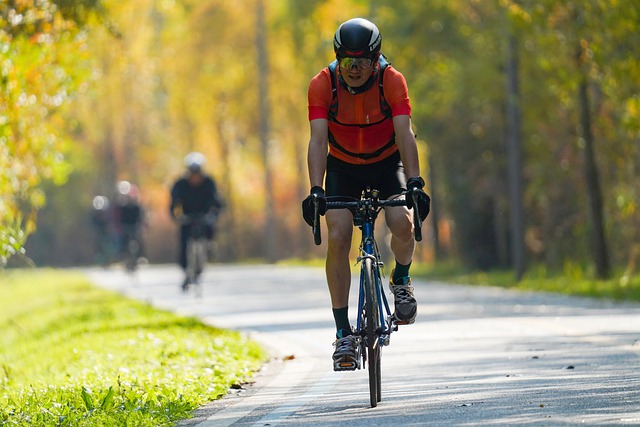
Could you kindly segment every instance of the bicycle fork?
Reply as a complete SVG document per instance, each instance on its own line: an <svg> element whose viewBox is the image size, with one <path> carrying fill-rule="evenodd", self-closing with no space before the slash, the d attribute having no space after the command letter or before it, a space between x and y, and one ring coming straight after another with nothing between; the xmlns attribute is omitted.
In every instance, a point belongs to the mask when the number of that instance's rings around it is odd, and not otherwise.
<svg viewBox="0 0 640 427"><path fill-rule="evenodd" d="M376 334L382 346L389 345L391 331L397 331L397 326L393 322L390 308L387 297L384 291L380 271L382 264L375 255L367 254L358 257L358 262L362 262L366 258L371 259L374 267L373 275L374 277L374 287L373 291L376 296L379 316L379 323L376 327ZM360 283L360 288L358 306L358 313L362 314L365 302L365 291L364 286L366 286L365 282L361 276ZM357 320L357 331L364 331L363 319L360 314Z"/></svg>

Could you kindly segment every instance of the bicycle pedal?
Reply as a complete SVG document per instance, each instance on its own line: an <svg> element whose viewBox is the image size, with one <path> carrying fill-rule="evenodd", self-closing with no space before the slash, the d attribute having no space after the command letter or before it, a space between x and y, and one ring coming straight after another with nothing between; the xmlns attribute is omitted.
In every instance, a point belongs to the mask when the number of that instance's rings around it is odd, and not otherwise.
<svg viewBox="0 0 640 427"><path fill-rule="evenodd" d="M413 319L408 319L402 320L404 319L399 319L394 312L393 318L393 322L397 331L397 325L409 325L414 323L415 321L415 317L411 318Z"/></svg>
<svg viewBox="0 0 640 427"><path fill-rule="evenodd" d="M355 362L347 362L341 361L343 362L334 362L334 371L353 371L357 369L358 369L357 363Z"/></svg>

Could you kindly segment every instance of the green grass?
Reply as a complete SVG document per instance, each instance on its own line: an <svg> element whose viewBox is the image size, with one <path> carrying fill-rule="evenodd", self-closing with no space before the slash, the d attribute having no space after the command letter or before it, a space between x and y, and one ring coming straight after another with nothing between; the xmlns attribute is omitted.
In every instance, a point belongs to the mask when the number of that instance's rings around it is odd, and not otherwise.
<svg viewBox="0 0 640 427"><path fill-rule="evenodd" d="M187 417L192 410L205 403L224 395L231 386L247 382L266 359L266 354L259 346L236 333L211 328L192 318L181 317L94 287L80 274L50 270L0 272L0 426L165 426Z"/></svg>
<svg viewBox="0 0 640 427"><path fill-rule="evenodd" d="M531 267L520 281L516 281L513 271L499 270L486 272L482 271L466 271L455 263L442 263L436 266L423 265L419 264L412 268L412 276L429 279L462 284L496 286L521 290L540 291L609 299L620 301L640 301L640 274L629 274L621 271L608 280L596 280L592 272L575 264L566 263L562 271L553 272L541 267Z"/></svg>

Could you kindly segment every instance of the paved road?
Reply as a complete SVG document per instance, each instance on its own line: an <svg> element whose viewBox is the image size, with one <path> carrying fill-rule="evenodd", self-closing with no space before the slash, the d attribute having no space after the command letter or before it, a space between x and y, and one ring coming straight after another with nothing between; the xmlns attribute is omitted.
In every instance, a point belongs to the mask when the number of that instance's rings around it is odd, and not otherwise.
<svg viewBox="0 0 640 427"><path fill-rule="evenodd" d="M178 313L196 315L214 326L239 329L272 349L275 359L257 375L255 383L197 411L194 417L180 425L201 427L242 426L459 426L490 425L495 426L640 425L640 305L620 304L545 294L521 293L492 288L457 286L415 281L419 312L416 324L402 327L391 338L391 346L384 348L382 363L383 400L375 410L369 407L367 370L334 374L331 368L333 326L322 269L263 266L211 266L204 276L203 298L181 294L177 288L182 275L174 266L143 268L134 284L120 271L91 270L88 275L97 283Z"/></svg>

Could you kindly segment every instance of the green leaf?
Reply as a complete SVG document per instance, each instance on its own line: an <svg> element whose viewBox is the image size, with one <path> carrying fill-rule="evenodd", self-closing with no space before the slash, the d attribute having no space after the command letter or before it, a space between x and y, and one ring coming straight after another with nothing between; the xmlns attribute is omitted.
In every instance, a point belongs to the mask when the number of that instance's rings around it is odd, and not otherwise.
<svg viewBox="0 0 640 427"><path fill-rule="evenodd" d="M86 407L89 411L93 411L95 407L94 404L91 394L91 390L84 386L82 388L81 395Z"/></svg>
<svg viewBox="0 0 640 427"><path fill-rule="evenodd" d="M105 410L105 411L110 409L113 405L113 401L115 393L113 387L114 386L110 386L107 392L101 400L100 405L100 409Z"/></svg>

